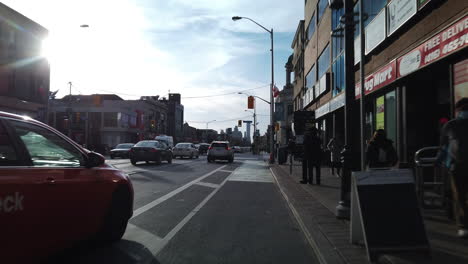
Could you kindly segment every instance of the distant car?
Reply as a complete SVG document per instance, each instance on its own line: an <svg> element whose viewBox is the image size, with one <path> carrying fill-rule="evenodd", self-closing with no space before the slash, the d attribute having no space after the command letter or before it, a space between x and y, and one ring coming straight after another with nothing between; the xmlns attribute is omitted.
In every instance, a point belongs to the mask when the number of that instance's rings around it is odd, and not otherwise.
<svg viewBox="0 0 468 264"><path fill-rule="evenodd" d="M154 140L144 140L139 142L132 147L130 151L130 160L133 165L140 161L144 161L147 163L153 161L159 164L163 161L167 161L168 163L172 163L172 153L171 148L162 141Z"/></svg>
<svg viewBox="0 0 468 264"><path fill-rule="evenodd" d="M155 137L155 140L161 141L163 142L172 149L174 147L174 143L173 138L172 136L162 135L160 135Z"/></svg>
<svg viewBox="0 0 468 264"><path fill-rule="evenodd" d="M127 224L133 213L133 203L134 193L130 179L125 173L105 163L105 158L99 154L85 149L58 131L42 123L27 117L0 112L0 225L2 229L0 239L2 263L40 263L49 257L84 240L97 238L101 241L112 242L121 239L126 229Z"/></svg>
<svg viewBox="0 0 468 264"><path fill-rule="evenodd" d="M191 159L195 157L198 158L199 156L199 152L195 145L191 143L178 143L173 149L172 154L174 158L181 157L179 158L188 157Z"/></svg>
<svg viewBox="0 0 468 264"><path fill-rule="evenodd" d="M208 162L212 162L216 160L226 160L231 163L233 162L234 158L234 152L232 148L230 148L229 143L228 141L213 141L210 146L208 151L207 160Z"/></svg>
<svg viewBox="0 0 468 264"><path fill-rule="evenodd" d="M241 153L242 151L240 147L241 146L233 146L232 149L233 149L235 153Z"/></svg>
<svg viewBox="0 0 468 264"><path fill-rule="evenodd" d="M129 154L130 150L134 145L133 143L121 143L123 144L118 144L114 149L110 150L110 158L113 159L116 157L129 158Z"/></svg>
<svg viewBox="0 0 468 264"><path fill-rule="evenodd" d="M198 148L199 152L199 154L206 154L210 145L211 144L204 143L200 143Z"/></svg>

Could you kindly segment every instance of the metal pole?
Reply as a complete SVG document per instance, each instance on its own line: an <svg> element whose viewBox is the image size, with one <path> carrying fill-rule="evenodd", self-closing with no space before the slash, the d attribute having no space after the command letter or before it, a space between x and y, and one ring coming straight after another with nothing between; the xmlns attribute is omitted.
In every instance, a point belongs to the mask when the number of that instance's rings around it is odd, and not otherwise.
<svg viewBox="0 0 468 264"><path fill-rule="evenodd" d="M274 47L273 34L273 30L272 28L270 32L271 40L271 78L270 97L270 163L274 163L275 159L274 154L274 142L273 138L274 132L274 119L273 121L274 103L273 93L274 83Z"/></svg>
<svg viewBox="0 0 468 264"><path fill-rule="evenodd" d="M344 125L345 133L344 137L345 141L345 145L343 151L341 152L342 156L342 161L343 167L341 181L341 185L340 200L335 213L337 218L349 219L350 213L350 198L351 176L351 172L353 165L353 156L352 137L353 133L352 122L352 115L353 111L352 106L355 100L355 93L354 89L355 87L354 72L352 69L354 69L354 27L353 0L345 0L344 5L345 31L344 29L345 47L345 69L350 69L352 70L345 71L345 123Z"/></svg>
<svg viewBox="0 0 468 264"><path fill-rule="evenodd" d="M360 144L361 158L361 171L364 171L366 166L365 145L365 72L364 68L365 64L365 39L363 18L364 6L364 1L359 1L359 18L360 40L360 81L361 79L360 88L361 95L360 102L360 134L361 140Z"/></svg>
<svg viewBox="0 0 468 264"><path fill-rule="evenodd" d="M255 140L256 132L256 101L254 98L254 116L253 114L254 122L254 128L253 139L254 147L253 151L255 155L255 148L257 147L256 144Z"/></svg>
<svg viewBox="0 0 468 264"><path fill-rule="evenodd" d="M68 137L71 138L72 130L71 131L72 112L71 108L72 102L72 83L71 81L67 84L69 84L69 94L68 111Z"/></svg>

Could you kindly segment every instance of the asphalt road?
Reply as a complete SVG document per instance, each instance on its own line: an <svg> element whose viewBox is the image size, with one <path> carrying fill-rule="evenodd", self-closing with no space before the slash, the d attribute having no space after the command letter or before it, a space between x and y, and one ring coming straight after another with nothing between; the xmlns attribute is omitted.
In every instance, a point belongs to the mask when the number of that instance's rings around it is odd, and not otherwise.
<svg viewBox="0 0 468 264"><path fill-rule="evenodd" d="M106 246L98 246L88 243L60 253L50 263L214 263L319 263L275 184L266 164L260 158L246 154L237 154L233 164L223 162L207 163L205 155L197 159L175 159L172 164L164 163L160 165L142 163L135 167L125 159L107 161L128 173L131 177L135 192L134 215L130 221L122 241Z"/></svg>

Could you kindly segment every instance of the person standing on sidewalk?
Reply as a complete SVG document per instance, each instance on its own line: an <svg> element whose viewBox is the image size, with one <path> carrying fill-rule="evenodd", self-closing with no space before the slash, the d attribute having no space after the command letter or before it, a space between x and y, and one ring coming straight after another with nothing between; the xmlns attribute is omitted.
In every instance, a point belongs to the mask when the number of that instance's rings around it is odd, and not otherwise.
<svg viewBox="0 0 468 264"><path fill-rule="evenodd" d="M468 187L468 98L465 97L459 100L455 106L456 118L451 120L444 125L441 135L441 142L437 160L438 165L441 163L448 168L451 179L455 217L459 229L457 235L461 238L468 238L468 207L467 203Z"/></svg>
<svg viewBox="0 0 468 264"><path fill-rule="evenodd" d="M336 167L337 175L338 177L340 174L341 162L340 161L341 156L341 152L343 148L341 137L338 133L335 137L331 138L328 144L327 143L327 148L330 152L331 164L331 172L333 176L334 174L334 170Z"/></svg>
<svg viewBox="0 0 468 264"><path fill-rule="evenodd" d="M313 184L313 167L316 171L316 184L320 186L321 172L321 162L322 150L321 146L322 144L321 140L318 135L318 131L317 128L313 127L305 134L304 139L304 156L302 162L302 172L303 180L299 182L303 184L310 183L308 184Z"/></svg>
<svg viewBox="0 0 468 264"><path fill-rule="evenodd" d="M393 147L393 143L391 140L387 139L386 134L384 129L378 129L374 134L367 147L366 155L367 159L368 167L372 169L373 168L386 168L395 166L398 160L395 148Z"/></svg>

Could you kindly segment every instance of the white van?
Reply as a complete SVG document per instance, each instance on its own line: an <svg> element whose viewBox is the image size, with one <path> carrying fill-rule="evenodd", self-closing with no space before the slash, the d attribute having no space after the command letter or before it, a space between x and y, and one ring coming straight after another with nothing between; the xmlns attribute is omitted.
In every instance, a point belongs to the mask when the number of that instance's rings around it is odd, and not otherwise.
<svg viewBox="0 0 468 264"><path fill-rule="evenodd" d="M173 138L172 136L162 135L158 135L160 136L156 136L155 139L156 140L165 142L169 147L173 148L174 146Z"/></svg>

